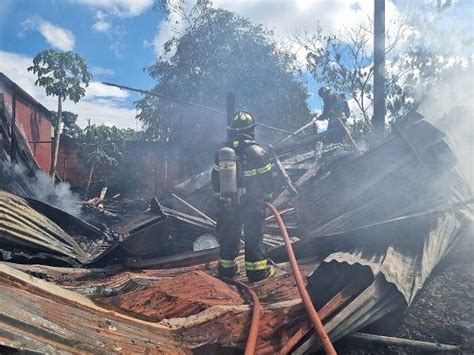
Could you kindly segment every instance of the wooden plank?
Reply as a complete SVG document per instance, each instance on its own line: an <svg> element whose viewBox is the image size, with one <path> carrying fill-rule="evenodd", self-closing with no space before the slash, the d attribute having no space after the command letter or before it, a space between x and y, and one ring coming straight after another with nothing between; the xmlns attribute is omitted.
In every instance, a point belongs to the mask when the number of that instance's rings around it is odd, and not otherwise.
<svg viewBox="0 0 474 355"><path fill-rule="evenodd" d="M441 352L454 353L459 354L460 350L459 346L438 343L434 343L423 341L414 340L378 335L357 332L345 337L353 340L362 341L373 343L377 343L386 345L412 349L424 352L432 353L433 352Z"/></svg>

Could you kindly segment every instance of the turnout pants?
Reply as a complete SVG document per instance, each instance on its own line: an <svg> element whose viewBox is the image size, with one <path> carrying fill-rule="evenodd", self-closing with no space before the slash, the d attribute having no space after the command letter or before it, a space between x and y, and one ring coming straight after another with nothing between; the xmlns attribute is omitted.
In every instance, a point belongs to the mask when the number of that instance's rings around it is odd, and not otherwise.
<svg viewBox="0 0 474 355"><path fill-rule="evenodd" d="M239 250L241 236L245 243L245 264L247 276L250 282L255 282L264 279L267 275L267 261L263 244L263 226L265 218L265 211L263 203L254 202L229 210L220 207L217 223L217 232L220 245L220 250L218 272L220 276L229 277L234 277L238 270L236 260Z"/></svg>
<svg viewBox="0 0 474 355"><path fill-rule="evenodd" d="M329 120L328 126L327 130L329 135L328 140L329 142L336 143L343 142L346 137L346 132L340 121L335 117Z"/></svg>

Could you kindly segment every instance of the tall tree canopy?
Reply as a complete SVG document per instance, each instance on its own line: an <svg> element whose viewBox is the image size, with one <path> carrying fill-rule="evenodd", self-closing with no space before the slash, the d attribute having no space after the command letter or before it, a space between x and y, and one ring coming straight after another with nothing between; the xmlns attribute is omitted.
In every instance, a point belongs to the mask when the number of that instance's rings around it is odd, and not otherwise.
<svg viewBox="0 0 474 355"><path fill-rule="evenodd" d="M225 112L226 93L231 92L236 95L236 110L246 110L255 115L257 121L288 129L298 128L310 119L310 112L306 101L308 96L307 89L298 76L299 72L295 69L293 56L278 47L271 32L231 12L213 8L208 1L200 1L193 9L189 17L183 14L188 26L181 35L168 41L164 46L164 53L147 71L157 82L154 91L159 94L174 98L178 100L212 107ZM137 102L139 118L144 124L149 135L158 140L181 143L186 142L191 146L196 147L200 144L225 140L226 115L176 102L160 97L147 96ZM266 139L271 140L273 134L265 131Z"/></svg>
<svg viewBox="0 0 474 355"><path fill-rule="evenodd" d="M62 104L64 100L68 99L76 103L85 95L85 88L88 86L92 76L87 67L85 60L80 55L70 51L64 52L56 51L52 49L48 49L40 52L33 58L33 65L26 69L37 75L36 85L44 87L47 96L57 96L58 100L58 106L57 117L55 124L54 143L50 173L54 182L54 177L56 173L57 158L58 154L62 122Z"/></svg>

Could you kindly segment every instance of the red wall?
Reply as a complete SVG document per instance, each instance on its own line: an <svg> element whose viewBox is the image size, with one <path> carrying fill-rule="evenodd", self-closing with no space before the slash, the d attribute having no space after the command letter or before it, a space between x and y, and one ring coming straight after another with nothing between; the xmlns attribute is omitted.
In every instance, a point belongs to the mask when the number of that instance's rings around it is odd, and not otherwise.
<svg viewBox="0 0 474 355"><path fill-rule="evenodd" d="M28 142L45 142L43 143L28 143L33 154L43 171L49 172L51 161L51 143L47 143L51 141L51 123L48 119L46 114L36 106L27 98L17 95L16 100L16 121L18 128L22 131ZM12 104L12 91L0 82L0 93L3 93L5 102L11 106Z"/></svg>

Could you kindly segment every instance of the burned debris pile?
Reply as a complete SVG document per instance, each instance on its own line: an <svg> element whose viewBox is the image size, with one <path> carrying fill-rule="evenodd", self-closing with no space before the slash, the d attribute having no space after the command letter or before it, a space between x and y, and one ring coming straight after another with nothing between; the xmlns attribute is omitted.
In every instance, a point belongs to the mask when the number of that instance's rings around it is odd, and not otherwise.
<svg viewBox="0 0 474 355"><path fill-rule="evenodd" d="M91 264L101 257L103 253L114 246L116 239L113 233L108 229L101 230L61 210L36 200L22 198L4 191L0 190L0 248L3 260L34 262L60 265L64 264L75 266Z"/></svg>
<svg viewBox="0 0 474 355"><path fill-rule="evenodd" d="M106 224L89 224L43 203L4 191L0 192L0 246L4 263L0 263L1 313L5 315L0 321L4 334L0 342L3 347L40 351L141 352L146 350L158 352L188 353L194 350L244 349L253 308L237 287L227 284L215 277L217 248L192 252L194 240L203 235L215 233L212 191L208 172L204 172L175 187L173 194L159 202L155 197L147 207L129 214L121 212L119 199L101 197L88 203L90 209L110 210L119 220ZM330 337L334 341L368 326L390 314L408 307L436 266L459 239L466 236L473 217L472 191L456 170L457 160L442 132L424 120L414 119L392 129L392 133L376 146L361 154L351 146L324 143L324 133L293 141L289 140L274 147L274 162L281 166L281 190L274 201L288 225L302 272L307 278L307 287ZM322 346L312 334L311 325L296 288L273 217L267 217L265 242L271 258L277 263L278 271L275 277L251 285L262 305L257 352L262 353L314 352ZM242 269L244 262L242 254L237 260Z"/></svg>

